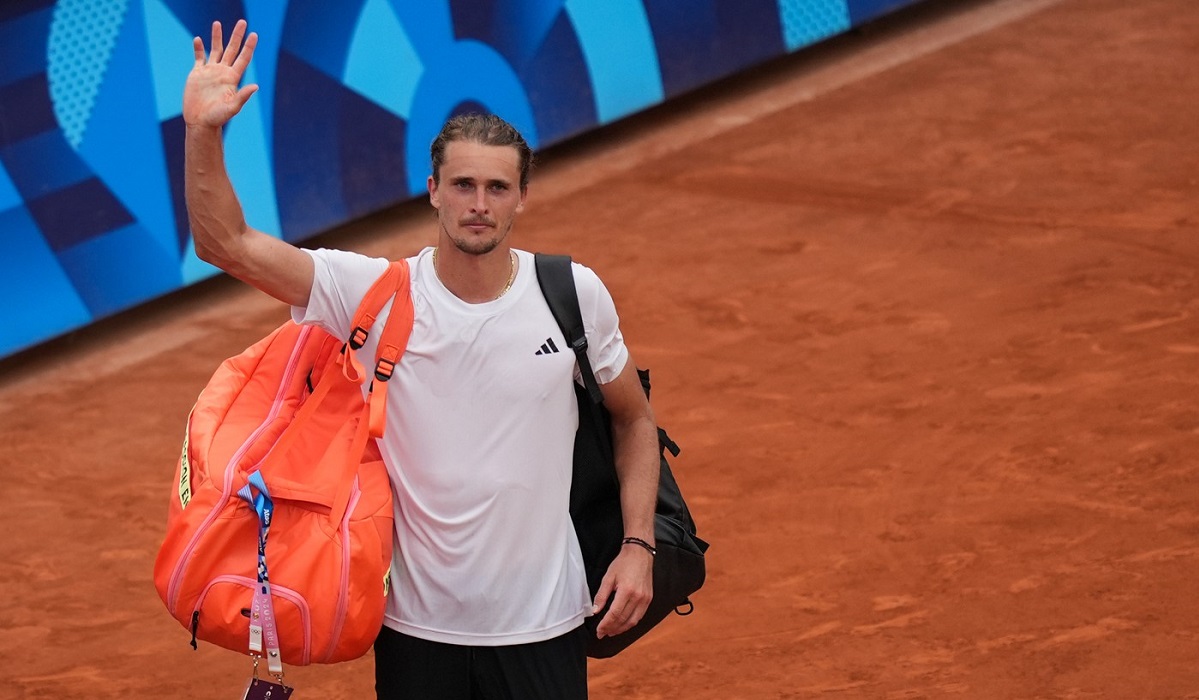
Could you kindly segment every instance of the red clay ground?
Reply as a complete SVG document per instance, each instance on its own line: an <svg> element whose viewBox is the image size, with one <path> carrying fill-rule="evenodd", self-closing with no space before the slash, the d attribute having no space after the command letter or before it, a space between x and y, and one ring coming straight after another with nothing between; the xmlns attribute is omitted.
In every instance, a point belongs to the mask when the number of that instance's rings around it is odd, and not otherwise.
<svg viewBox="0 0 1199 700"><path fill-rule="evenodd" d="M710 575L692 618L670 620L621 658L592 665L594 698L1199 698L1199 465L1199 278L1199 70L1199 16L1190 0L1003 0L927 8L549 153L517 236L524 248L569 251L601 272L616 296L636 358L655 369L655 406L685 451L676 468L711 550ZM283 320L283 308L228 281L215 281L5 364L0 380L0 698L236 697L250 666L244 657L211 646L194 653L153 592L151 574L185 415L215 365ZM321 241L389 256L410 252L433 234L423 206L408 205ZM292 669L299 698L369 698L370 658L342 666Z"/></svg>

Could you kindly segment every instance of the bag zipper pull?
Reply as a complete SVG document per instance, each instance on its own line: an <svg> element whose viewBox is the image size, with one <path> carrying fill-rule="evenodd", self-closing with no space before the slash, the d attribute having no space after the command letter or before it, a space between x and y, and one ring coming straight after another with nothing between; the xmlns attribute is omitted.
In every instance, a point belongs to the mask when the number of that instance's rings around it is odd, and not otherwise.
<svg viewBox="0 0 1199 700"><path fill-rule="evenodd" d="M198 650L197 637L197 632L200 614L199 610L195 610L192 615L191 628L190 626L192 636L190 644L194 650Z"/></svg>

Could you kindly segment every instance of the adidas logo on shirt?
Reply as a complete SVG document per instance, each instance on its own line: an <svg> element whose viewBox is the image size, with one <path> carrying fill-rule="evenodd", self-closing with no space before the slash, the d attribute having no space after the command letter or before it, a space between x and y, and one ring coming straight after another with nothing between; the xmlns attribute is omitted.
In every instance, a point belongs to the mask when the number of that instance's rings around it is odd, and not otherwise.
<svg viewBox="0 0 1199 700"><path fill-rule="evenodd" d="M547 338L546 342L542 344L539 350L534 354L538 356L551 354L560 352L552 338Z"/></svg>

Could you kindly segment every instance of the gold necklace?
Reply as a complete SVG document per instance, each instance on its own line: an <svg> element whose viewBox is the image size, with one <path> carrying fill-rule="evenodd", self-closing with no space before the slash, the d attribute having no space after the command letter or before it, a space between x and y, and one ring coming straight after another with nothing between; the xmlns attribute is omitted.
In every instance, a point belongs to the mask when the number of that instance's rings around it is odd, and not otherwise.
<svg viewBox="0 0 1199 700"><path fill-rule="evenodd" d="M502 297L510 290L514 282L517 267L516 262L516 254L510 250L510 273L506 283L502 290L493 299L493 301Z"/></svg>
<svg viewBox="0 0 1199 700"><path fill-rule="evenodd" d="M493 297L490 301L494 301L504 296L510 289L514 282L517 269L517 257L514 251L510 250L510 273L505 285L497 295ZM432 263L436 273L440 276L438 268L438 248L434 248L432 256Z"/></svg>

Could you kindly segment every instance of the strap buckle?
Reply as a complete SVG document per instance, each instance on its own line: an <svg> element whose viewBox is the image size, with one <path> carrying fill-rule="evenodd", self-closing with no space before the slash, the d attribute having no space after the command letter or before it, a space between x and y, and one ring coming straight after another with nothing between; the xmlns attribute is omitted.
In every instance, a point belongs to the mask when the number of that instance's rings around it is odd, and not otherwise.
<svg viewBox="0 0 1199 700"><path fill-rule="evenodd" d="M349 338L348 343L353 350L358 350L362 348L369 336L369 331L368 331L360 326L354 328Z"/></svg>
<svg viewBox="0 0 1199 700"><path fill-rule="evenodd" d="M386 358L380 358L377 363L375 371L375 378L381 382L387 382L393 375L396 364L397 363Z"/></svg>

